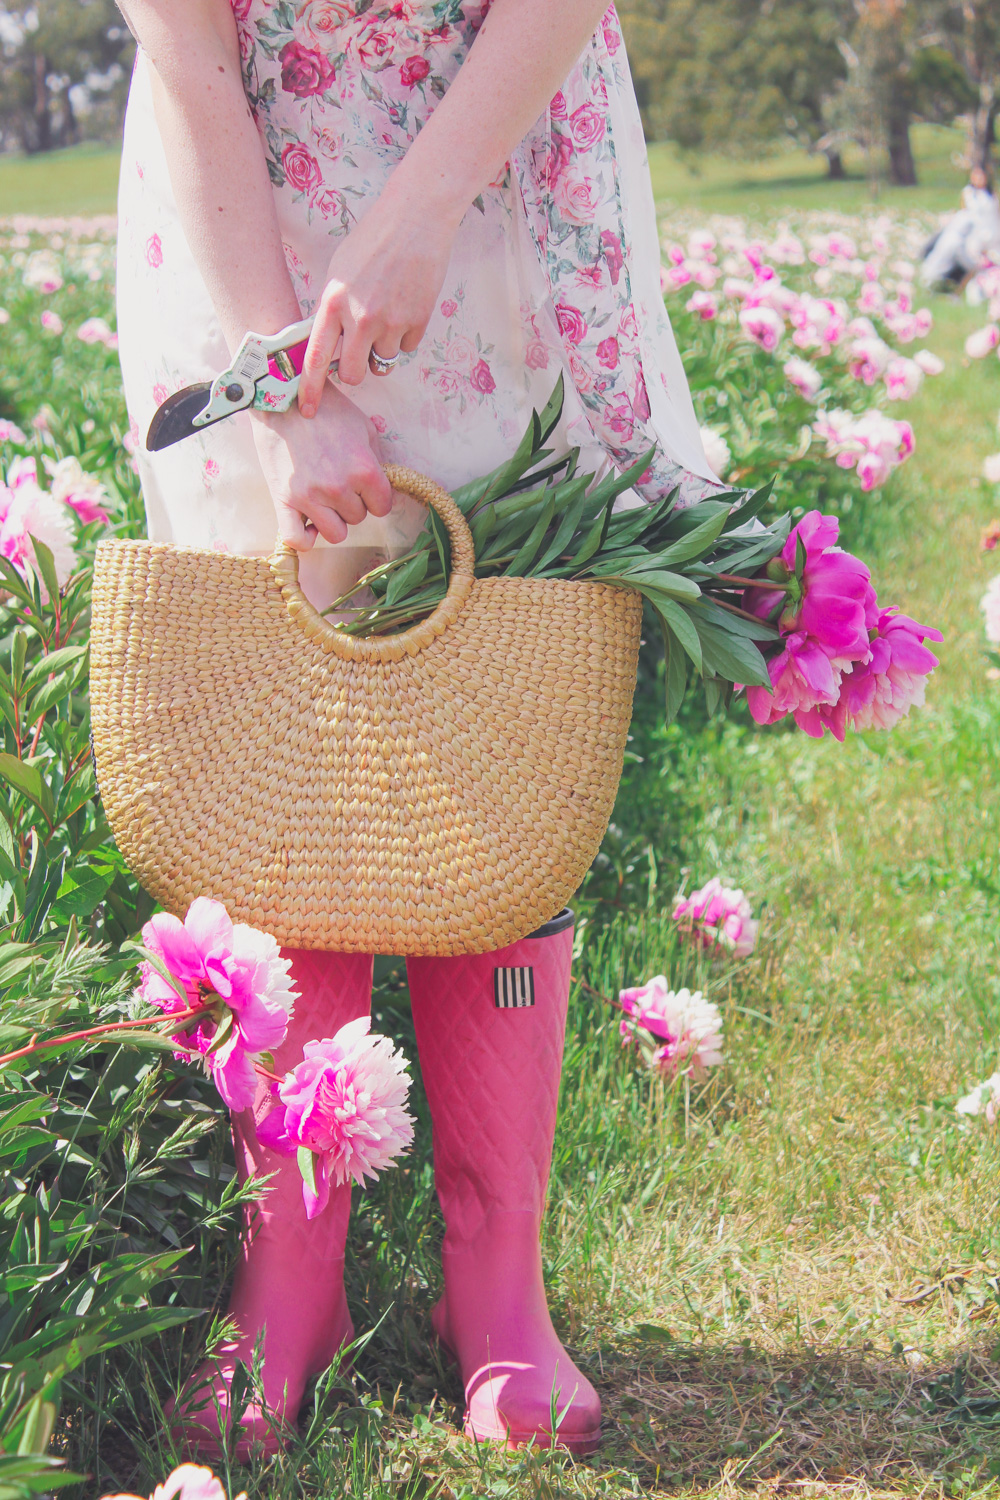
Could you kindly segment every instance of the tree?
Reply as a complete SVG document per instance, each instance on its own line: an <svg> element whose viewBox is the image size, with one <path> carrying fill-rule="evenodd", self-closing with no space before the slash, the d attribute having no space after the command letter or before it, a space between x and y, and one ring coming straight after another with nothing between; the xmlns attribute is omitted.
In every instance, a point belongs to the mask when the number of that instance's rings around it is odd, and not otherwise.
<svg viewBox="0 0 1000 1500"><path fill-rule="evenodd" d="M73 96L80 87L92 91L122 83L134 52L134 43L113 0L34 0L29 5L0 0L0 126L5 142L15 143L27 152L40 152L77 141L80 131Z"/></svg>

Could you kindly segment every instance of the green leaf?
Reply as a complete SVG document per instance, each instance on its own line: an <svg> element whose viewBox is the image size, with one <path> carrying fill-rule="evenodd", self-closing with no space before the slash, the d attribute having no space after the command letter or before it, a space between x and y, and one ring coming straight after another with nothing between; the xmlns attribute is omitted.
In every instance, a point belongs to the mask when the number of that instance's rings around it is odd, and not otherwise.
<svg viewBox="0 0 1000 1500"><path fill-rule="evenodd" d="M72 664L78 664L87 655L88 647L84 645L62 647L47 654L34 664L24 677L22 685L25 690L29 690L44 682L51 673L60 671Z"/></svg>
<svg viewBox="0 0 1000 1500"><path fill-rule="evenodd" d="M385 604L390 605L395 603L409 591L418 587L426 576L431 556L427 550L421 550L404 565L390 576L385 596Z"/></svg>
<svg viewBox="0 0 1000 1500"><path fill-rule="evenodd" d="M587 502L587 480L585 476L571 481L564 487L566 491L561 497L556 490L556 509L561 504L566 507L552 540L536 564L535 573L539 575L567 549L580 524Z"/></svg>
<svg viewBox="0 0 1000 1500"><path fill-rule="evenodd" d="M664 636L666 691L665 713L668 726L675 720L685 696L687 685L687 672L686 657L676 637L661 616L660 621Z"/></svg>
<svg viewBox="0 0 1000 1500"><path fill-rule="evenodd" d="M692 602L700 599L701 591L696 582L682 574L656 568L630 569L619 577L628 586L641 590L651 598L655 595Z"/></svg>
<svg viewBox="0 0 1000 1500"><path fill-rule="evenodd" d="M315 1175L315 1154L306 1147L300 1146L296 1152L297 1165L304 1183L314 1196L318 1196L318 1192Z"/></svg>
<svg viewBox="0 0 1000 1500"><path fill-rule="evenodd" d="M38 570L44 583L50 601L58 598L60 590L52 551L41 541L30 533Z"/></svg>
<svg viewBox="0 0 1000 1500"><path fill-rule="evenodd" d="M668 599L662 599L654 606L665 621L687 655L692 661L699 674L703 666L703 656L701 642L697 630L690 617L682 606Z"/></svg>
<svg viewBox="0 0 1000 1500"><path fill-rule="evenodd" d="M707 553L722 531L727 517L724 512L716 516L711 517L686 535L656 554L658 561L663 565L674 565L698 558Z"/></svg>
<svg viewBox="0 0 1000 1500"><path fill-rule="evenodd" d="M45 781L39 768L5 752L0 752L0 776L22 793L41 810L44 815L50 822L54 814L54 807L51 789Z"/></svg>
<svg viewBox="0 0 1000 1500"><path fill-rule="evenodd" d="M555 506L554 496L550 496L527 539L504 571L504 576L530 576L531 564L534 559L551 522Z"/></svg>
<svg viewBox="0 0 1000 1500"><path fill-rule="evenodd" d="M112 868L83 866L66 873L56 893L56 901L51 913L58 921L66 920L72 916L82 919L89 917L101 901L114 880L116 871Z"/></svg>

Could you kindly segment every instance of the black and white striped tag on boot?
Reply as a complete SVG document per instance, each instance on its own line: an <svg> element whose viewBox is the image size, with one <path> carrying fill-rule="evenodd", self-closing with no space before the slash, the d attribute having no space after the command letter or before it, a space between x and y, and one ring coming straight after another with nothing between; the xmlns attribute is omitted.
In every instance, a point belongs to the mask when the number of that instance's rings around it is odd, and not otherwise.
<svg viewBox="0 0 1000 1500"><path fill-rule="evenodd" d="M533 970L529 965L523 967L499 967L494 970L494 998L496 1008L522 1008L535 1006Z"/></svg>

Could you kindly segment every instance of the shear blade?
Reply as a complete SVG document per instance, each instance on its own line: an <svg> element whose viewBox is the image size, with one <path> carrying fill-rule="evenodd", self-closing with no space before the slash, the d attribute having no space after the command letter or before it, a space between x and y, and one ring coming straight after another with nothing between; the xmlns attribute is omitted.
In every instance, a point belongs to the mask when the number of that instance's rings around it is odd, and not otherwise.
<svg viewBox="0 0 1000 1500"><path fill-rule="evenodd" d="M211 388L211 382L202 382L185 388L168 397L159 407L153 416L146 439L146 450L153 452L161 450L203 429L193 425L193 419L207 407Z"/></svg>

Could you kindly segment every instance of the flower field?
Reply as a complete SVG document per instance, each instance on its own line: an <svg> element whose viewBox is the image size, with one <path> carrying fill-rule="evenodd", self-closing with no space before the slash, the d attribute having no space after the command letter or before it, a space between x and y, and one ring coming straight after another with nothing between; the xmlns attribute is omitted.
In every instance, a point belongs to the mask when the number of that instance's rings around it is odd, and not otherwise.
<svg viewBox="0 0 1000 1500"><path fill-rule="evenodd" d="M256 1496L772 1493L778 1482L819 1493L987 1495L994 1487L1000 1415L995 1094L968 1094L998 1067L996 780L993 763L1000 711L979 605L993 570L979 536L1000 511L995 455L1000 384L993 291L976 308L915 290L915 267L931 218L792 215L772 224L675 216L664 239L663 285L716 472L739 487L776 482L768 514L835 516L843 546L869 563L880 594L945 636L935 677L922 665L895 700L856 714L844 745L784 723L758 728L741 700L728 718L710 718L694 693L666 726L660 665L644 652L629 761L613 824L578 902L576 977L546 1242L546 1271L562 1334L606 1402L606 1446L596 1459L476 1453L456 1439L460 1387L428 1334L438 1239L426 1104L414 1079L414 1148L356 1200L347 1286L361 1338L351 1372L321 1378L296 1448L281 1460L216 1465L224 1493ZM100 536L141 534L142 517L115 355L111 223L22 219L0 225L0 534L4 813L0 821L0 1050L26 1054L5 1066L0 1105L0 1494L150 1492L185 1455L174 1451L162 1410L218 1329L239 1204L218 1090L151 1029L26 1052L34 1039L137 1019L156 988L134 944L153 909L124 866L103 820L89 752L86 659L90 561ZM416 1058L402 965L379 960L375 1025ZM995 602L986 632L1000 646Z"/></svg>

